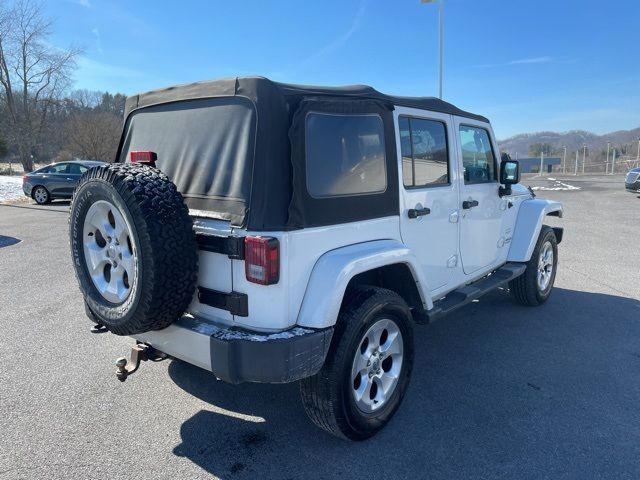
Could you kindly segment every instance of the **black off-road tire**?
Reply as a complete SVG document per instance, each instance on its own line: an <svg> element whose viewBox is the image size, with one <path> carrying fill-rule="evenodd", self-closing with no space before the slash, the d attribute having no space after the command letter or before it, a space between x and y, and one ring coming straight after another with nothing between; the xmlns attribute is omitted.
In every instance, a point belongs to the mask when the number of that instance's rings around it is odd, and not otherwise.
<svg viewBox="0 0 640 480"><path fill-rule="evenodd" d="M557 268L558 256L557 241L554 230L550 226L543 225L540 232L539 237L531 257L523 274L510 282L509 283L509 290L516 301L521 304L528 306L537 306L546 302L550 295L554 285ZM546 242L551 243L553 254L553 267L550 281L547 287L543 290L540 289L537 282L538 264L541 250Z"/></svg>
<svg viewBox="0 0 640 480"><path fill-rule="evenodd" d="M74 192L70 210L70 236L71 252L76 276L87 305L94 317L94 321L104 326L116 335L129 335L165 328L182 315L193 298L197 274L197 249L193 224L183 198L173 183L160 171L149 166L126 164L111 164L90 169L80 179ZM108 201L117 208L129 224L131 233L138 248L137 278L132 283L128 297L118 304L106 300L97 289L88 273L83 246L83 232L85 218L90 206L100 200Z"/></svg>
<svg viewBox="0 0 640 480"><path fill-rule="evenodd" d="M331 346L322 369L314 376L301 380L300 387L302 402L308 416L316 425L331 434L344 439L360 441L369 438L374 435L387 424L398 409L408 386L412 369L414 353L413 338L413 326L410 310L405 301L394 292L379 287L359 287L342 310L336 325ZM387 403L377 412L366 414L357 408L351 392L352 384L351 374L352 362L364 335L371 325L383 318L392 319L399 328L402 334L404 351L402 366L397 386Z"/></svg>

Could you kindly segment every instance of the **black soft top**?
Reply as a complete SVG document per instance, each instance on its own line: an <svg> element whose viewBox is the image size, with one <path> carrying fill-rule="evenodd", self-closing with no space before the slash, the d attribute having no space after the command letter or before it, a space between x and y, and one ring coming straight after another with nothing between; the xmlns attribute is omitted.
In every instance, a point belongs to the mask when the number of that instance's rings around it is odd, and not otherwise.
<svg viewBox="0 0 640 480"><path fill-rule="evenodd" d="M191 99L238 95L245 96L255 102L264 100L263 95L286 97L321 96L367 99L384 101L392 104L465 117L489 123L488 119L482 116L465 111L452 104L434 97L418 97L396 96L384 94L367 85L357 85L334 87L299 85L276 82L263 77L236 77L225 79L199 82L174 86L131 96L127 98L125 109L125 118L133 109L156 104Z"/></svg>
<svg viewBox="0 0 640 480"><path fill-rule="evenodd" d="M277 231L344 223L398 214L399 207L396 151L393 117L394 106L403 106L466 117L488 123L487 118L466 112L447 102L431 97L402 97L385 95L368 86L325 87L303 86L280 83L261 77L239 77L181 85L130 96L125 104L125 123L116 161L126 162L130 150L152 150L158 152L157 166L175 182L190 209L211 217L230 221L232 225L255 231ZM310 197L306 189L304 114L318 110L336 113L377 113L384 121L388 189L382 194L338 198L316 199ZM230 109L252 111L245 123L237 114L211 121L205 117L186 126L186 116L195 110L224 112ZM200 131L199 140L189 142L195 131ZM147 115L146 125L139 120ZM243 147L251 138L249 148Z"/></svg>

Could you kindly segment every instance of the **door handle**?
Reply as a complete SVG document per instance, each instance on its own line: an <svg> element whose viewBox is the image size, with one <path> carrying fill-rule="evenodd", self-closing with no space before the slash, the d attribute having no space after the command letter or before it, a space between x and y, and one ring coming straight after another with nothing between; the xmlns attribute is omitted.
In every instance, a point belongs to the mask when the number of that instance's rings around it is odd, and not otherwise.
<svg viewBox="0 0 640 480"><path fill-rule="evenodd" d="M425 207L426 208L414 209L409 209L408 212L408 216L410 219L414 219L419 217L422 216L427 215L431 213L431 211L429 208Z"/></svg>
<svg viewBox="0 0 640 480"><path fill-rule="evenodd" d="M462 206L463 209L470 209L479 205L479 202L476 200L466 200L468 201L463 201Z"/></svg>

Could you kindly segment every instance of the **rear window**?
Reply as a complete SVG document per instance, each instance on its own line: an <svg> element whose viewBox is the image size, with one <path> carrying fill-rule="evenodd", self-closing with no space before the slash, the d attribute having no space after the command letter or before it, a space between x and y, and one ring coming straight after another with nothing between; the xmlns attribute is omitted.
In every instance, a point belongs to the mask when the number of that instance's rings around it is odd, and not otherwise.
<svg viewBox="0 0 640 480"><path fill-rule="evenodd" d="M156 166L171 179L186 198L197 199L211 198L226 201L238 201L242 203L249 200L255 140L255 111L252 101L242 97L224 97L183 101L146 107L132 113L126 124L120 162L128 162L131 151L150 150L157 154Z"/></svg>
<svg viewBox="0 0 640 480"><path fill-rule="evenodd" d="M322 198L368 194L384 192L387 186L383 121L378 114L354 115L310 112L306 117L306 135L305 139L307 188L310 195L315 198Z"/></svg>

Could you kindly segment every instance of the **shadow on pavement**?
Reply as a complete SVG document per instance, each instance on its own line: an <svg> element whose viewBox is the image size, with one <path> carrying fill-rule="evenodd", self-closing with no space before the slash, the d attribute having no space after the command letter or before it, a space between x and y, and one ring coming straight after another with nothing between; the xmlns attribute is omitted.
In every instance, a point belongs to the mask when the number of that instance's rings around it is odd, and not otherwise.
<svg viewBox="0 0 640 480"><path fill-rule="evenodd" d="M0 248L11 246L16 244L20 242L21 240L17 238L13 237L0 235Z"/></svg>
<svg viewBox="0 0 640 480"><path fill-rule="evenodd" d="M174 454L191 460L205 470L223 478L334 478L338 477L383 478L550 478L640 477L640 465L631 459L640 458L640 381L640 302L630 298L556 288L546 305L536 308L518 306L502 291L497 291L442 321L416 329L416 356L412 381L402 407L385 430L368 442L350 443L329 436L309 423L300 404L297 384L279 385L245 384L234 386L217 381L211 373L175 360L169 366L170 377L181 388L211 405L216 411L202 410L181 425L181 443L175 447Z"/></svg>

